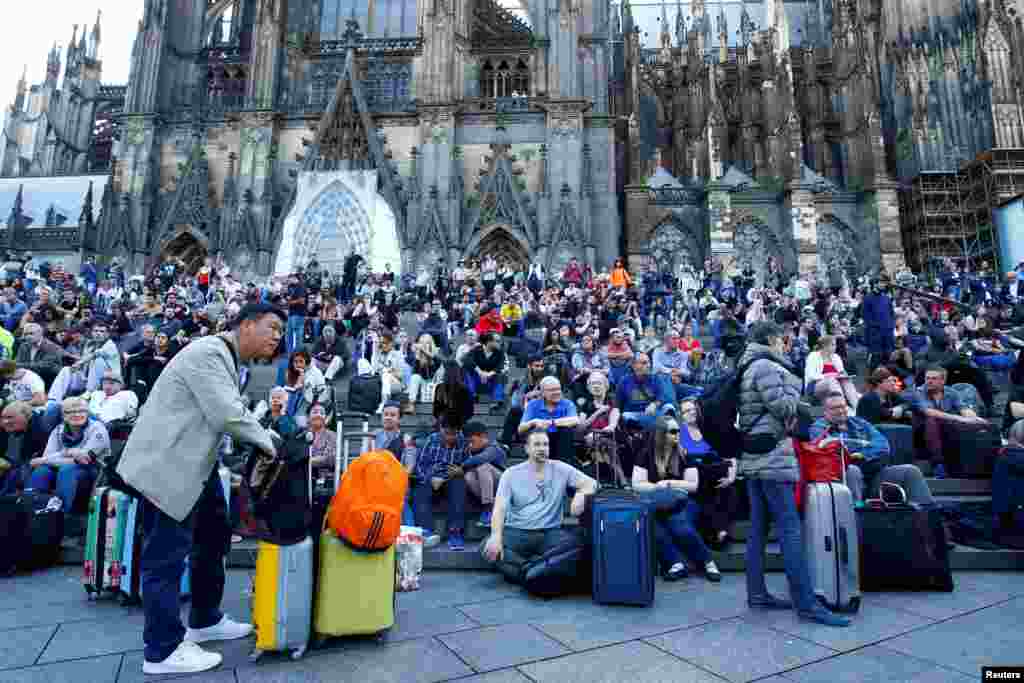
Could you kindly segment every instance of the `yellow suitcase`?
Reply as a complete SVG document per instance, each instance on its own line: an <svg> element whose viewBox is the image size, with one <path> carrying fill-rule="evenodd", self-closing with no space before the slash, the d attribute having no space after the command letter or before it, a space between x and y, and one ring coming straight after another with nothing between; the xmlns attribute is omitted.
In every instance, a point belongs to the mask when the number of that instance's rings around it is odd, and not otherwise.
<svg viewBox="0 0 1024 683"><path fill-rule="evenodd" d="M336 636L375 634L391 628L395 621L395 605L396 557L394 546L385 551L370 553L352 550L329 529L325 529L320 536L319 569L314 611L314 626L315 640Z"/></svg>
<svg viewBox="0 0 1024 683"><path fill-rule="evenodd" d="M256 646L250 657L255 661L266 651L290 651L293 659L301 658L308 645L311 624L314 562L313 541L307 538L298 544L287 546L281 546L263 541L259 541L252 604L252 617L256 632Z"/></svg>

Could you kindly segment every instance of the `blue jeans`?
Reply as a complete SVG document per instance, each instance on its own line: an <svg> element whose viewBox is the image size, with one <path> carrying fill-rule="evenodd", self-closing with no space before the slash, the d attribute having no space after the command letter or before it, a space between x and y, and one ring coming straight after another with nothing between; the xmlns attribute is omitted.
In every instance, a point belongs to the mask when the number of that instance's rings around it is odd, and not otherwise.
<svg viewBox="0 0 1024 683"><path fill-rule="evenodd" d="M690 398L699 398L703 393L703 388L699 386L685 384L684 382L679 384L673 384L676 402L680 402Z"/></svg>
<svg viewBox="0 0 1024 683"><path fill-rule="evenodd" d="M817 609L801 535L801 523L795 503L793 482L748 479L747 483L751 512L751 528L746 547L746 572L748 600L763 599L768 593L765 581L765 552L769 523L769 515L775 520L779 534L781 548L792 601L799 612L809 612Z"/></svg>
<svg viewBox="0 0 1024 683"><path fill-rule="evenodd" d="M181 622L179 594L187 557L191 579L191 604L189 622L191 628L205 628L219 623L223 615L220 609L225 583L224 558L229 549L231 533L227 506L218 472L214 469L192 511L181 523L164 513L146 498L140 500L144 539L140 563L142 600L145 616L144 640L146 661L161 662L174 651L184 638L185 628Z"/></svg>
<svg viewBox="0 0 1024 683"><path fill-rule="evenodd" d="M437 494L447 496L448 530L458 529L465 529L466 485L464 477L457 477L446 481ZM413 505L416 525L422 528L427 535L432 534L434 527L433 523L432 502L435 494L430 481L416 483L413 489Z"/></svg>
<svg viewBox="0 0 1024 683"><path fill-rule="evenodd" d="M475 370L466 370L465 376L467 387L475 401L481 389L485 389L491 392L492 398L495 402L502 402L504 399L504 382L501 374L493 375L487 382L483 382Z"/></svg>
<svg viewBox="0 0 1024 683"><path fill-rule="evenodd" d="M657 418L665 415L669 413L672 406L671 404L665 404L657 411L655 415L649 415L644 412L622 412L622 419L625 421L635 423L639 425L645 430L653 430L656 425Z"/></svg>
<svg viewBox="0 0 1024 683"><path fill-rule="evenodd" d="M66 464L58 466L43 465L33 469L29 481L27 488L45 492L54 491L62 502L62 509L67 513L71 511L75 498L80 486L85 486L96 480L99 466L95 465Z"/></svg>
<svg viewBox="0 0 1024 683"><path fill-rule="evenodd" d="M667 571L672 565L683 562L684 557L702 568L711 559L711 555L690 518L687 509L667 517L655 519L655 536L658 559L663 571Z"/></svg>
<svg viewBox="0 0 1024 683"><path fill-rule="evenodd" d="M289 314L287 321L287 325L285 341L287 353L292 353L295 349L300 348L303 344L304 335L305 317L302 315L297 315Z"/></svg>

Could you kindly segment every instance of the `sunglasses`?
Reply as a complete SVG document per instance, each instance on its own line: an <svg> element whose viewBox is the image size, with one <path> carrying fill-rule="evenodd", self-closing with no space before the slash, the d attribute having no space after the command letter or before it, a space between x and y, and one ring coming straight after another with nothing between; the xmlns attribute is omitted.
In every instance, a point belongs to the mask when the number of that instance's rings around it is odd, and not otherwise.
<svg viewBox="0 0 1024 683"><path fill-rule="evenodd" d="M667 434L673 435L677 435L681 432L680 431L679 429L669 429L668 431L667 429Z"/></svg>

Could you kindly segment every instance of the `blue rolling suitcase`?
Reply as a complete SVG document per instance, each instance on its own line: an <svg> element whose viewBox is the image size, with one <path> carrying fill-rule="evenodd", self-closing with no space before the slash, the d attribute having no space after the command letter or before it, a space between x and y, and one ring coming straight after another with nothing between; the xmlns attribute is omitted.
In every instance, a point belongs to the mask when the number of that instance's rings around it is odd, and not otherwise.
<svg viewBox="0 0 1024 683"><path fill-rule="evenodd" d="M647 502L628 494L610 495L600 493L588 498L588 522L592 545L593 579L593 600L600 604L612 604L649 606L654 602L656 555L655 557L654 512Z"/></svg>

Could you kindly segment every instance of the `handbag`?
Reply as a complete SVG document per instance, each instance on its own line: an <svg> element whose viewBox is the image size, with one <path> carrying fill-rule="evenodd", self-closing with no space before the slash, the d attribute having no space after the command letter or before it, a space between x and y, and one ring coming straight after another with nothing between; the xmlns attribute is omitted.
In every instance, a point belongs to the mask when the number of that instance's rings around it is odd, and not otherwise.
<svg viewBox="0 0 1024 683"><path fill-rule="evenodd" d="M860 554L860 575L861 587L863 591L924 590L951 592L955 586L949 562L949 555L942 511L937 507L928 508L908 502L902 487L884 481L880 487L880 498L866 501L865 506L857 510ZM886 501L885 490L894 490L899 494L896 502Z"/></svg>
<svg viewBox="0 0 1024 683"><path fill-rule="evenodd" d="M807 442L794 438L793 443L800 470L800 478L796 486L794 497L798 509L802 509L804 491L808 482L845 482L845 461L842 441L826 433L817 440L812 442Z"/></svg>

